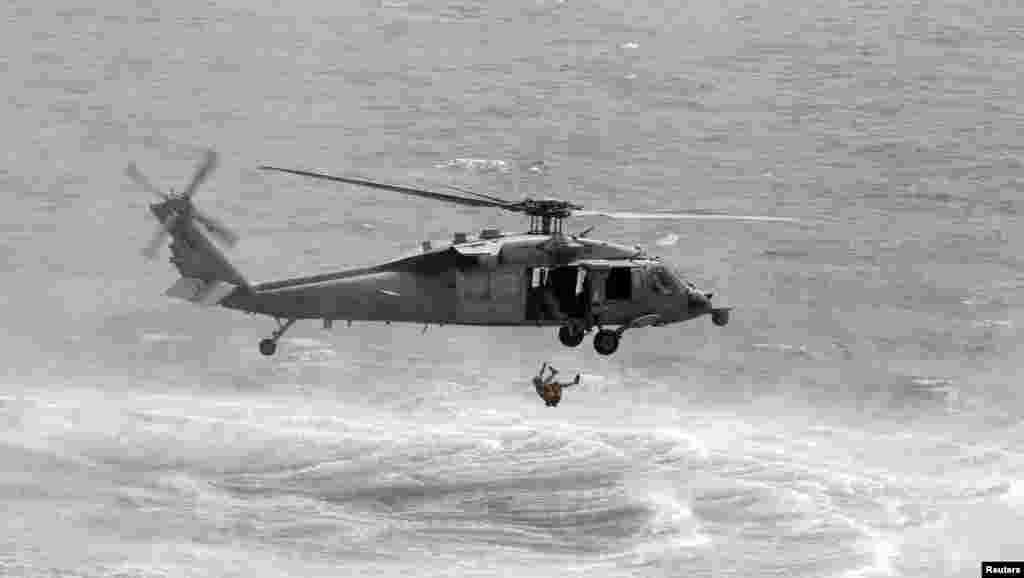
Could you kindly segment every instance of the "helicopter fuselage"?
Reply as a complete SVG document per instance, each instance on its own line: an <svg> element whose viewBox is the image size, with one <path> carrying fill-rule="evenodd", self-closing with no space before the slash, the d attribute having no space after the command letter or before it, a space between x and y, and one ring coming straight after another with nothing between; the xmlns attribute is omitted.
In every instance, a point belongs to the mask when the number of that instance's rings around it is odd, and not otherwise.
<svg viewBox="0 0 1024 578"><path fill-rule="evenodd" d="M624 325L646 316L659 326L688 320L711 312L710 300L693 286L679 281L658 259L647 257L637 248L595 239L543 234L491 235L487 238L471 239L436 248L425 248L422 253L375 266L239 287L219 303L224 307L286 319L309 319L471 325L521 326L551 326L575 323L587 329L595 325Z"/></svg>
<svg viewBox="0 0 1024 578"><path fill-rule="evenodd" d="M319 319L328 327L335 321L356 321L495 326L559 326L558 339L569 348L580 344L585 334L596 328L595 351L606 356L617 350L622 332L639 327L669 325L709 314L715 326L728 324L730 308L712 307L710 295L675 274L657 258L645 255L640 248L564 233L563 220L574 214L589 214L616 218L669 219L730 218L764 220L756 215L743 217L697 213L622 213L611 211L581 211L582 207L566 200L529 198L516 202L460 189L458 195L308 171L264 166L260 168L475 207L488 207L528 215L531 229L527 233L506 235L488 228L472 239L462 234L436 248L425 242L420 253L372 266L251 285L202 231L231 246L238 238L224 224L199 211L192 202L193 194L217 164L217 155L210 150L182 194L163 194L131 164L125 174L161 199L149 207L161 226L143 254L153 257L161 241L170 236L171 261L181 276L164 294L204 306L214 305L274 317L280 327L258 345L261 353L273 356L279 339L299 319Z"/></svg>

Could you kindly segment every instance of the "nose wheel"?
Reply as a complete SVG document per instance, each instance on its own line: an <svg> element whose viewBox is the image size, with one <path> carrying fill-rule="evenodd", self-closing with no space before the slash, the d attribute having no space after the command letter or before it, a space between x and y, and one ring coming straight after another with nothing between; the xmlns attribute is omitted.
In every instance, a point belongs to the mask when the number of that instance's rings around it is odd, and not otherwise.
<svg viewBox="0 0 1024 578"><path fill-rule="evenodd" d="M604 329L600 329L594 337L593 345L595 350L602 355L610 355L616 351L619 345L620 338L620 334L615 331Z"/></svg>
<svg viewBox="0 0 1024 578"><path fill-rule="evenodd" d="M278 323L278 329L273 332L271 337L263 339L259 343L259 352L265 356L272 356L276 351L278 341L283 335L296 321L296 319L289 319L282 323L279 318L274 320Z"/></svg>

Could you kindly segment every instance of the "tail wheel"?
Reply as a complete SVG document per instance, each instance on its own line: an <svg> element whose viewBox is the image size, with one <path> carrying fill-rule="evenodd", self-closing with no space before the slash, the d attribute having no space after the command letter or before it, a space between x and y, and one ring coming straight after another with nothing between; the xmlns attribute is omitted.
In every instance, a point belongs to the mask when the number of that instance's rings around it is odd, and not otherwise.
<svg viewBox="0 0 1024 578"><path fill-rule="evenodd" d="M268 356L272 356L276 351L276 342L270 338L266 338L259 342L259 350L263 355Z"/></svg>
<svg viewBox="0 0 1024 578"><path fill-rule="evenodd" d="M608 330L600 330L595 336L593 344L596 351L602 355L610 355L616 351L619 345L620 338L619 334L614 331Z"/></svg>

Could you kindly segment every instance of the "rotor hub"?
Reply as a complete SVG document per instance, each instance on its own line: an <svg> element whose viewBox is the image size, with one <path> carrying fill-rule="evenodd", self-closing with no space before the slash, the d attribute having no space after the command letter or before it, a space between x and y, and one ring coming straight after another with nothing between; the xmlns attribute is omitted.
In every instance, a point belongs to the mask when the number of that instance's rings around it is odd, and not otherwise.
<svg viewBox="0 0 1024 578"><path fill-rule="evenodd" d="M582 209L582 206L559 199L549 199L525 199L521 204L523 212L532 217L546 217L558 219L563 219L571 216L573 210L577 210Z"/></svg>
<svg viewBox="0 0 1024 578"><path fill-rule="evenodd" d="M572 215L572 211L582 209L580 205L557 199L548 198L544 199L527 199L519 203L519 209L530 217L530 234L560 235L563 231L563 220Z"/></svg>

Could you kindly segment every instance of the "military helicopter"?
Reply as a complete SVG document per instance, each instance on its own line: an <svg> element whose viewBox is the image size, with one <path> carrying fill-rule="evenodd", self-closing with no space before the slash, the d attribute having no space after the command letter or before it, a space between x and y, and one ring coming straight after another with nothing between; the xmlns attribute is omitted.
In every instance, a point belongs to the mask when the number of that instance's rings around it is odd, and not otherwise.
<svg viewBox="0 0 1024 578"><path fill-rule="evenodd" d="M438 247L423 241L421 253L373 266L254 284L237 271L206 233L230 247L239 239L226 225L198 210L191 199L217 164L217 154L210 150L181 194L161 192L131 164L125 174L160 199L149 208L161 225L143 254L152 259L168 236L172 262L181 276L164 294L204 306L214 305L275 318L278 328L258 343L261 354L272 356L282 335L298 320L321 319L326 330L336 321L399 322L444 325L513 326L557 326L560 343L575 348L596 328L592 346L601 356L614 354L625 331L648 326L660 327L708 315L717 327L728 324L731 308L711 305L712 293L699 290L660 260L641 249L586 237L591 229L578 234L566 234L563 221L572 215L596 215L632 219L728 219L793 222L789 218L695 213L630 213L583 210L582 206L558 199L526 199L516 202L452 187L462 196L362 179L263 165L259 169L390 191L468 206L496 208L529 216L529 231L508 235L494 229L483 229L477 237L457 232L451 242Z"/></svg>

